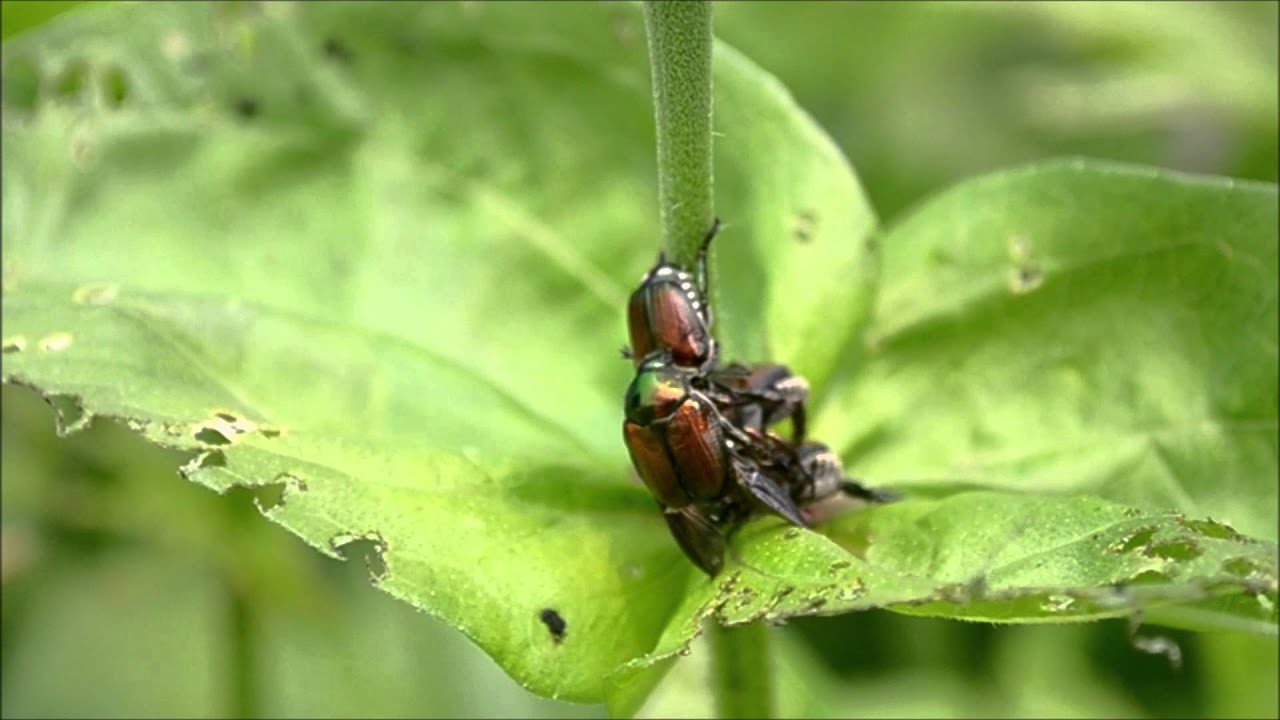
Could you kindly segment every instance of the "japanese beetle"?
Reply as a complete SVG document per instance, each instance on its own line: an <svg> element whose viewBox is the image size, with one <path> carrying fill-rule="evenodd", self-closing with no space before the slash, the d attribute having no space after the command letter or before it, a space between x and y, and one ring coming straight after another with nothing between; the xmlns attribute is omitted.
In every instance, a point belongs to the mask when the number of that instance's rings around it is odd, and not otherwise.
<svg viewBox="0 0 1280 720"><path fill-rule="evenodd" d="M624 440L633 463L644 483L661 507L674 537L688 556L711 576L719 571L724 544L709 532L734 507L742 515L748 503L757 502L795 525L807 525L788 490L766 474L750 458L755 440L725 418L708 395L691 384L699 376L696 371L678 366L665 354L653 354L643 361L625 396Z"/></svg>
<svg viewBox="0 0 1280 720"><path fill-rule="evenodd" d="M798 505L808 505L818 502L838 493L872 503L888 503L900 499L896 493L866 487L856 480L845 476L839 457L824 444L817 442L807 442L794 450L800 470L791 485L791 495Z"/></svg>
<svg viewBox="0 0 1280 720"><path fill-rule="evenodd" d="M722 568L726 549L725 537L712 519L697 506L689 506L679 510L666 510L662 513L671 534L685 555L698 567L711 577L715 577Z"/></svg>
<svg viewBox="0 0 1280 720"><path fill-rule="evenodd" d="M803 508L839 494L873 503L885 503L897 500L898 496L891 492L869 488L857 481L844 475L843 466L838 456L824 443L809 441L794 447L772 432L760 432L748 428L747 433L753 438L752 458L762 470L786 487L797 506Z"/></svg>
<svg viewBox="0 0 1280 720"><path fill-rule="evenodd" d="M623 351L624 356L631 357L637 369L647 356L655 352L667 351L676 365L706 369L715 363L716 355L715 341L710 331L712 320L707 297L707 254L709 246L720 228L717 218L699 247L693 276L679 266L666 260L665 253L660 252L656 263L645 275L628 300L627 317L630 348Z"/></svg>
<svg viewBox="0 0 1280 720"><path fill-rule="evenodd" d="M783 365L764 363L750 366L735 362L707 373L705 381L718 406L736 426L761 432L789 416L792 422L793 442L797 445L804 441L806 430L806 415L805 408L809 387L804 378L792 374L789 368Z"/></svg>
<svg viewBox="0 0 1280 720"><path fill-rule="evenodd" d="M795 443L802 442L805 430L805 403L809 385L784 366L772 364L747 365L734 363L722 368L718 367L717 344L710 331L712 320L708 301L707 256L710 244L717 234L721 222L716 219L700 245L692 275L659 254L657 262L644 276L629 298L627 316L630 347L623 350L623 356L632 359L637 369L651 354L667 352L675 365L698 369L700 374L692 380L695 386L713 392L720 409L733 409L734 423L743 426L770 426L788 416L792 417Z"/></svg>

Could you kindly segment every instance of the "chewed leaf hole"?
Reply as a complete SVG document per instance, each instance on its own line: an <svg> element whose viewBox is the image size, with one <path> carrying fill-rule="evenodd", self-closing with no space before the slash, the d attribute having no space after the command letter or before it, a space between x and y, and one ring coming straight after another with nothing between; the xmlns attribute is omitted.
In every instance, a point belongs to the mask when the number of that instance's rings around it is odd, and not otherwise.
<svg viewBox="0 0 1280 720"><path fill-rule="evenodd" d="M109 66L102 71L100 78L102 96L107 107L114 109L122 107L131 94L130 82L126 73L120 68L116 66Z"/></svg>
<svg viewBox="0 0 1280 720"><path fill-rule="evenodd" d="M255 504L260 512L267 513L284 504L285 498L288 491L287 486L283 483L273 483L268 485L252 487L251 489Z"/></svg>
<svg viewBox="0 0 1280 720"><path fill-rule="evenodd" d="M817 219L813 211L807 210L803 210L796 213L792 225L792 231L793 235L798 242L805 243L811 241L817 232Z"/></svg>
<svg viewBox="0 0 1280 720"><path fill-rule="evenodd" d="M350 64L353 59L352 53L345 43L335 37L331 36L325 39L322 46L323 53L327 58L343 64Z"/></svg>
<svg viewBox="0 0 1280 720"><path fill-rule="evenodd" d="M330 541L331 548L345 560L350 560L356 557L362 557L375 583L379 582L387 575L387 568L384 555L388 547L379 533L371 531L359 535L351 534L341 534L333 537Z"/></svg>
<svg viewBox="0 0 1280 720"><path fill-rule="evenodd" d="M1015 294L1023 294L1033 291L1043 284L1044 277L1039 265L1032 257L1031 241L1024 235L1014 235L1009 240L1007 249L1009 258L1013 264L1008 276L1008 284L1011 292Z"/></svg>
<svg viewBox="0 0 1280 720"><path fill-rule="evenodd" d="M225 410L218 409L211 411L210 417L195 424L192 428L192 434L195 439L205 444L218 446L231 444L237 441L241 436L258 430L258 424L246 418L242 418L233 412Z"/></svg>
<svg viewBox="0 0 1280 720"><path fill-rule="evenodd" d="M1171 577L1165 573L1155 570L1145 570L1128 579L1128 583L1135 585L1166 584L1171 583Z"/></svg>
<svg viewBox="0 0 1280 720"><path fill-rule="evenodd" d="M161 40L161 50L165 57L172 62L179 62L188 58L192 51L190 38L184 33L176 29L165 34Z"/></svg>
<svg viewBox="0 0 1280 720"><path fill-rule="evenodd" d="M1209 538L1231 540L1241 540L1246 538L1229 526L1212 520L1193 520L1184 518L1179 520L1180 524L1187 529Z"/></svg>
<svg viewBox="0 0 1280 720"><path fill-rule="evenodd" d="M224 452L220 450L209 450L201 453L192 464L193 468L205 469L214 468L222 468L227 466L226 456Z"/></svg>
<svg viewBox="0 0 1280 720"><path fill-rule="evenodd" d="M1009 258L1016 264L1020 264L1029 259L1031 251L1031 244L1029 238L1024 235L1016 234L1009 238L1007 249Z"/></svg>
<svg viewBox="0 0 1280 720"><path fill-rule="evenodd" d="M204 444L219 446L228 445L233 441L228 437L219 429L210 427L202 427L193 433L193 438Z"/></svg>
<svg viewBox="0 0 1280 720"><path fill-rule="evenodd" d="M259 103L255 98L244 96L234 100L232 107L236 115L245 120L250 120L258 116L260 109Z"/></svg>
<svg viewBox="0 0 1280 720"><path fill-rule="evenodd" d="M270 484L252 488L257 506L262 512L267 513L282 505L295 493L304 492L308 489L306 482L301 478L286 472L276 474L275 481Z"/></svg>
<svg viewBox="0 0 1280 720"><path fill-rule="evenodd" d="M1119 553L1131 552L1149 543L1155 533L1155 528L1151 527L1146 527L1138 530L1126 538L1113 544L1107 548L1109 551Z"/></svg>
<svg viewBox="0 0 1280 720"><path fill-rule="evenodd" d="M1222 567L1223 571L1235 576L1245 578L1262 573L1262 568L1252 561L1246 558L1232 558L1223 562Z"/></svg>
<svg viewBox="0 0 1280 720"><path fill-rule="evenodd" d="M1043 284L1044 276L1038 265L1034 263L1027 263L1013 267L1009 274L1009 288L1015 294L1023 294L1028 293L1038 288Z"/></svg>
<svg viewBox="0 0 1280 720"><path fill-rule="evenodd" d="M1185 561L1192 560L1202 555L1204 551L1197 545L1185 539L1170 541L1148 547L1143 553L1149 557L1157 557L1172 560L1181 560Z"/></svg>
<svg viewBox="0 0 1280 720"><path fill-rule="evenodd" d="M6 109L26 113L34 112L39 96L40 75L33 61L27 58L17 58L5 63L1 77L3 105Z"/></svg>
<svg viewBox="0 0 1280 720"><path fill-rule="evenodd" d="M73 336L67 332L55 332L39 340L38 347L42 352L60 352L70 347L73 342Z"/></svg>
<svg viewBox="0 0 1280 720"><path fill-rule="evenodd" d="M72 301L78 304L93 305L105 305L111 303L118 294L119 286L111 283L94 283L78 287L72 294Z"/></svg>
<svg viewBox="0 0 1280 720"><path fill-rule="evenodd" d="M87 412L79 398L70 395L60 394L52 394L44 398L54 411L55 419L55 430L58 436L65 437L86 428L92 420L92 415Z"/></svg>
<svg viewBox="0 0 1280 720"><path fill-rule="evenodd" d="M59 71L54 77L52 87L54 97L62 101L73 102L79 100L86 86L89 72L87 64L83 60L77 59L70 62Z"/></svg>

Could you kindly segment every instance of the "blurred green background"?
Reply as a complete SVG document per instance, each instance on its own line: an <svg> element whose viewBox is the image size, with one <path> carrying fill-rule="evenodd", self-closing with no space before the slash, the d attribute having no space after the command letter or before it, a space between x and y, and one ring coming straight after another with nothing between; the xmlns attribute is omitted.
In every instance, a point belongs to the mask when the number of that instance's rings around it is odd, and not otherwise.
<svg viewBox="0 0 1280 720"><path fill-rule="evenodd" d="M64 440L55 437L51 409L25 388L5 386L2 391L2 494L0 578L3 589L0 706L4 716L494 716L581 717L601 715L601 708L546 701L526 694L458 633L371 588L361 562L332 562L256 514L249 495L220 497L177 478L183 455L147 446L124 429L106 422ZM890 221L932 192L975 173L1052 156L1076 154L1273 182L1277 179L1277 3L717 3L716 33L779 77L851 158L883 220ZM1277 640L1229 633L1195 634L1144 628L1178 641L1184 655L1181 668L1132 648L1123 622L1067 626L997 627L869 613L832 618L809 618L775 629L787 708L839 716L1276 717ZM698 650L670 675L644 713L662 716L710 713ZM0 3L5 38L46 21L77 2Z"/></svg>

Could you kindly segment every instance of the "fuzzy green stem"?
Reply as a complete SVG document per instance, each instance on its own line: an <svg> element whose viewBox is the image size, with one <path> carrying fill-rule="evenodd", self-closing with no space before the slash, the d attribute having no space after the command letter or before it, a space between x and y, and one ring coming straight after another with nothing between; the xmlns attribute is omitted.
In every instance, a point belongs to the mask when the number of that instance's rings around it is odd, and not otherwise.
<svg viewBox="0 0 1280 720"><path fill-rule="evenodd" d="M712 622L708 628L712 665L712 681L718 718L776 718L773 692L771 659L768 646L768 626L758 622L743 626L728 628Z"/></svg>
<svg viewBox="0 0 1280 720"><path fill-rule="evenodd" d="M713 221L712 116L712 91L711 68L712 42L711 3L706 0L647 0L643 4L648 43L656 123L660 212L664 243L668 256L685 267L692 266L699 245Z"/></svg>
<svg viewBox="0 0 1280 720"><path fill-rule="evenodd" d="M231 688L232 716L239 718L261 717L258 692L258 671L255 648L251 605L238 588L228 586L229 653L229 666L231 678Z"/></svg>
<svg viewBox="0 0 1280 720"><path fill-rule="evenodd" d="M660 212L664 244L669 258L686 267L692 267L700 245L713 220L712 107L712 8L708 0L646 0L643 4L648 44L655 112L658 161ZM723 718L771 718L775 714L767 628L759 624L729 629L712 623L708 630L712 658L713 686L719 716Z"/></svg>

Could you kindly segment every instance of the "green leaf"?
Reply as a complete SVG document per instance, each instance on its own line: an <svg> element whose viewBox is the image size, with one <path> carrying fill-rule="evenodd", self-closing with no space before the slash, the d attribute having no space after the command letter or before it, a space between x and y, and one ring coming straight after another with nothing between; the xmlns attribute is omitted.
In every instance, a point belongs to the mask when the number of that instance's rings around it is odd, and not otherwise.
<svg viewBox="0 0 1280 720"><path fill-rule="evenodd" d="M1171 513L1150 513L1087 496L1049 497L982 491L956 494L941 500L904 502L843 515L816 532L798 530L774 519L755 522L739 533L736 569L690 593L652 653L621 668L607 703L614 714L632 713L676 655L685 652L704 618L732 624L887 607L904 613L996 622L1071 622L1132 615L1136 611L1168 623L1200 629L1230 627L1275 635L1278 612L1276 544L1242 536L1224 525Z"/></svg>
<svg viewBox="0 0 1280 720"><path fill-rule="evenodd" d="M56 407L61 431L80 429L95 416L119 418L152 441L192 453L184 475L219 492L249 486L264 513L330 556L364 554L380 588L442 618L475 641L524 686L544 695L579 700L601 699L606 672L650 650L695 577L628 465L620 435L621 397L631 370L619 357L625 296L659 249L649 100L641 16L627 5L321 4L112 6L77 11L4 45L4 380L37 388ZM781 88L728 48L718 47L716 72L721 141L717 291L734 310L718 318L728 347L753 359L805 352L796 368L816 376L828 372L870 305L873 260L860 240L875 222L845 159ZM852 320L837 333L817 333L825 306ZM568 625L558 642L539 617L553 608Z"/></svg>
<svg viewBox="0 0 1280 720"><path fill-rule="evenodd" d="M847 466L877 485L899 487L910 501L837 518L822 537L760 522L741 533L739 573L686 599L654 652L619 671L609 705L616 714L631 711L708 616L725 623L882 607L910 613L999 622L1049 622L1129 615L1193 629L1230 628L1275 635L1277 616L1277 436L1275 238L1280 229L1275 186L1182 176L1073 160L998 174L961 185L929 202L884 234L883 280L872 323L837 385L819 399L814 435L841 449ZM1004 492L951 494L975 486Z"/></svg>
<svg viewBox="0 0 1280 720"><path fill-rule="evenodd" d="M842 450L852 470L917 494L906 502L840 517L817 534L761 519L738 532L728 573L711 584L680 556L646 493L631 478L617 427L629 366L618 358L624 297L658 247L649 100L639 13L627 4L313 4L121 6L79 11L4 46L3 378L44 393L67 432L100 415L120 418L152 441L191 452L185 475L220 492L249 486L264 514L331 556L364 555L380 588L460 628L524 686L555 698L608 701L614 713L631 713L708 617L727 622L872 608L995 621L1048 622L1133 614L1195 628L1233 625L1274 633L1277 572L1273 536L1276 464L1275 298L1275 188L1057 165L975 181L935 200L882 238L886 273L873 326L865 326L878 281L874 217L846 160L778 84L725 45L716 45L717 212L727 223L717 247L717 329L733 357L784 360L814 383L818 436ZM567 623L559 638L539 618L550 608ZM1148 458L1153 428L1173 438ZM960 493L961 481L1000 492Z"/></svg>
<svg viewBox="0 0 1280 720"><path fill-rule="evenodd" d="M1195 177L1074 160L1001 173L965 183L927 203L886 233L883 285L855 374L824 400L814 427L866 478L900 487L953 486L959 482L1020 492L1051 493L1084 492L1151 511L1174 509L1195 517L1213 517L1248 535L1275 541L1277 522L1277 235L1279 228L1276 186Z"/></svg>

